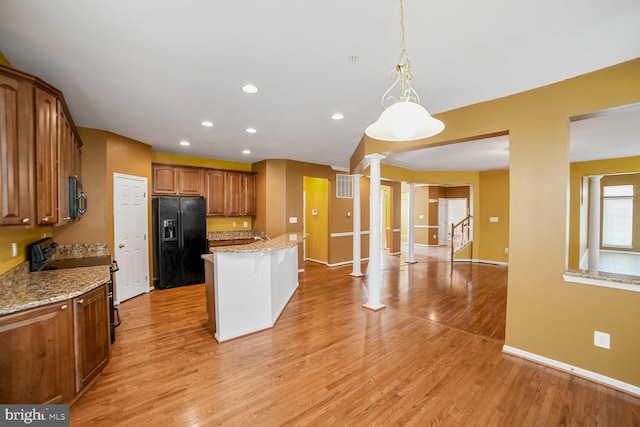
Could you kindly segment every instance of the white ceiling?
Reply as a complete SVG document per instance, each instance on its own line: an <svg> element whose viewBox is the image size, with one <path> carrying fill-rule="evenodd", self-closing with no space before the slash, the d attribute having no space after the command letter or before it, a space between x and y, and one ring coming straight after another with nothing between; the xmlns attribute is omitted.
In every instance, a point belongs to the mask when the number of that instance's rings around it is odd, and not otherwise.
<svg viewBox="0 0 640 427"><path fill-rule="evenodd" d="M266 158L283 158L346 167L367 126L381 113L380 98L390 84L386 73L395 66L400 48L400 17L398 0L242 0L222 2L207 0L82 0L1 0L0 5L0 49L16 68L34 74L63 91L77 126L108 130L152 145L155 151L255 163ZM436 113L534 88L640 57L640 2L636 0L520 0L456 0L435 2L405 0L406 47L418 78L414 86L428 111ZM467 163L451 162L452 157L489 169L500 167L508 156L504 137L432 149L426 158L417 153L387 159L415 169L467 169ZM249 81L261 89L256 95L246 95L239 88ZM340 122L329 118L335 111L346 115ZM215 122L211 129L200 126L203 119ZM192 142L188 148L177 145L182 139ZM257 134L245 133L247 127L257 128ZM252 155L242 155L242 149L251 149ZM464 151L464 157L447 150ZM598 135L597 128L584 133Z"/></svg>

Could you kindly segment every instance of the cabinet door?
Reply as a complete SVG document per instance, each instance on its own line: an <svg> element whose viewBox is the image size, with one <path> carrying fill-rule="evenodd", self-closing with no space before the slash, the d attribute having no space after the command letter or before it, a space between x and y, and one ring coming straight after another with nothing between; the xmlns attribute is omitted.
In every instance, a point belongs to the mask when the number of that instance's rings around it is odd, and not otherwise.
<svg viewBox="0 0 640 427"><path fill-rule="evenodd" d="M73 360L71 330L71 311L68 306L69 300L0 317L0 388L0 402L7 404L53 404L69 402L73 395Z"/></svg>
<svg viewBox="0 0 640 427"><path fill-rule="evenodd" d="M177 194L177 180L176 169L174 166L158 165L153 165L153 194L170 194L174 195Z"/></svg>
<svg viewBox="0 0 640 427"><path fill-rule="evenodd" d="M240 216L242 213L241 209L242 195L242 178L243 174L239 172L226 172L226 215L231 216Z"/></svg>
<svg viewBox="0 0 640 427"><path fill-rule="evenodd" d="M242 199L243 203L242 210L242 214L246 216L256 216L256 176L253 174L243 174L243 190Z"/></svg>
<svg viewBox="0 0 640 427"><path fill-rule="evenodd" d="M106 284L73 299L74 315L76 386L76 392L80 392L85 387L98 375L107 364L109 359L110 345L110 336L107 291Z"/></svg>
<svg viewBox="0 0 640 427"><path fill-rule="evenodd" d="M58 175L58 225L62 225L67 223L71 220L69 206L69 177L73 175L74 149L73 131L67 117L58 102L58 109L59 113L57 122L58 126L58 135L57 139L58 145L57 161Z"/></svg>
<svg viewBox="0 0 640 427"><path fill-rule="evenodd" d="M36 88L35 93L36 133L35 137L36 153L37 223L43 225L52 225L58 222L58 214L57 210L58 196L57 141L57 102L55 97Z"/></svg>
<svg viewBox="0 0 640 427"><path fill-rule="evenodd" d="M223 216L226 214L225 193L225 172L216 170L205 171L205 193L207 208L207 216Z"/></svg>
<svg viewBox="0 0 640 427"><path fill-rule="evenodd" d="M203 178L203 173L202 169L178 168L178 191L180 195L203 196L202 188Z"/></svg>
<svg viewBox="0 0 640 427"><path fill-rule="evenodd" d="M0 225L35 224L33 220L34 211L33 192L31 181L34 159L33 154L33 115L32 111L33 101L31 87L26 83L4 76L0 76Z"/></svg>

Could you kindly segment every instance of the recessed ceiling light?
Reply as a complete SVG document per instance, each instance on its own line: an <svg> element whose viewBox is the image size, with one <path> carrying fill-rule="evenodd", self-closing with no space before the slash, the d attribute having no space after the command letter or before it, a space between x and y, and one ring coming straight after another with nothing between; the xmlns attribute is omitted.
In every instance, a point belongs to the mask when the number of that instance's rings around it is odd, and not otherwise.
<svg viewBox="0 0 640 427"><path fill-rule="evenodd" d="M190 142L186 141L182 140L184 141L180 141L180 145L185 146L189 146L190 144Z"/></svg>
<svg viewBox="0 0 640 427"><path fill-rule="evenodd" d="M251 154L251 151L247 149L243 150L242 153L246 155Z"/></svg>
<svg viewBox="0 0 640 427"><path fill-rule="evenodd" d="M340 113L336 113L331 116L332 118L332 119L336 120L340 120L344 118L344 115Z"/></svg>
<svg viewBox="0 0 640 427"><path fill-rule="evenodd" d="M247 84L243 86L242 89L245 93L252 94L257 93L258 91L258 89L255 85L251 84Z"/></svg>
<svg viewBox="0 0 640 427"><path fill-rule="evenodd" d="M210 121L202 121L201 124L202 126L207 127L212 127L213 125L214 124Z"/></svg>
<svg viewBox="0 0 640 427"><path fill-rule="evenodd" d="M248 133L255 133L257 132L255 128L247 128L246 131Z"/></svg>

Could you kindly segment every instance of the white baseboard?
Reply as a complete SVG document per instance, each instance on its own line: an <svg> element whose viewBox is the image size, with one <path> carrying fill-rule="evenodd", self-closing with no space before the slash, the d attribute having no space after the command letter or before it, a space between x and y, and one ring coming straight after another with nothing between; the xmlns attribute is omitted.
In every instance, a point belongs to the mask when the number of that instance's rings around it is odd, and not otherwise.
<svg viewBox="0 0 640 427"><path fill-rule="evenodd" d="M469 259L454 259L454 262L464 262L483 263L490 264L499 266L504 267L508 267L508 263L487 260Z"/></svg>
<svg viewBox="0 0 640 427"><path fill-rule="evenodd" d="M630 384L590 371L561 362L542 356L512 347L504 345L503 350L504 353L516 356L560 370L581 377L594 381L633 395L640 398L640 387Z"/></svg>
<svg viewBox="0 0 640 427"><path fill-rule="evenodd" d="M325 264L329 267L343 266L344 265L352 264L353 263L352 259L347 261L337 263L327 264ZM368 256L367 258L362 258L361 261L367 261L369 260Z"/></svg>

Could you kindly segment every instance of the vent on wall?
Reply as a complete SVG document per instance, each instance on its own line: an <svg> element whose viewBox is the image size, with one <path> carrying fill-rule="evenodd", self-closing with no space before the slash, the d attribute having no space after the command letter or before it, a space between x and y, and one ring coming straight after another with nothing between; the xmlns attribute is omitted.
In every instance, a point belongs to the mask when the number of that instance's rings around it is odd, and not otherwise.
<svg viewBox="0 0 640 427"><path fill-rule="evenodd" d="M353 198L353 181L351 175L337 174L336 177L336 198Z"/></svg>

